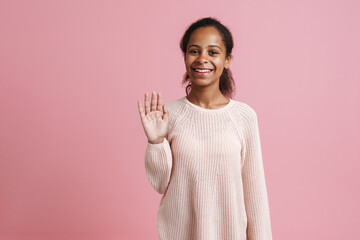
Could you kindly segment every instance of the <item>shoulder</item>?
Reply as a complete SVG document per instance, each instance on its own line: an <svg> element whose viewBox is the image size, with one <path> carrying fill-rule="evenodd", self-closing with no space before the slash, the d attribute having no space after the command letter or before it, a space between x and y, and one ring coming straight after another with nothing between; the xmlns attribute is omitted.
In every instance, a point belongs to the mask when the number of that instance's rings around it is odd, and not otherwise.
<svg viewBox="0 0 360 240"><path fill-rule="evenodd" d="M235 101L235 103L233 107L233 119L234 123L245 135L246 136L252 135L254 132L258 131L258 118L257 113L253 107L246 103L239 101Z"/></svg>
<svg viewBox="0 0 360 240"><path fill-rule="evenodd" d="M185 104L186 104L183 99L184 98L177 98L177 99L170 101L166 103L165 102L165 106L169 113L169 117L170 121L172 121L179 118L183 117L184 113Z"/></svg>
<svg viewBox="0 0 360 240"><path fill-rule="evenodd" d="M182 105L182 101L181 101L182 99L180 98L178 99L172 100L166 103L165 104L166 108L170 111L170 110L174 111L175 110L180 106Z"/></svg>
<svg viewBox="0 0 360 240"><path fill-rule="evenodd" d="M177 125L178 126L181 125L181 124L185 118L184 110L185 106L186 103L184 102L183 98L179 98L165 103L165 106L169 113L169 123L168 134L169 134L175 130ZM171 136L170 139L167 139L171 141Z"/></svg>
<svg viewBox="0 0 360 240"><path fill-rule="evenodd" d="M248 120L257 119L257 113L254 108L247 103L240 101L232 99L233 103L234 102L232 111L236 117L241 119Z"/></svg>
<svg viewBox="0 0 360 240"><path fill-rule="evenodd" d="M183 104L184 106L184 101L182 101L182 98L178 98L178 99L173 100L166 103L165 104L166 109L168 110L170 114L176 114L176 112L178 112L181 108L182 110Z"/></svg>

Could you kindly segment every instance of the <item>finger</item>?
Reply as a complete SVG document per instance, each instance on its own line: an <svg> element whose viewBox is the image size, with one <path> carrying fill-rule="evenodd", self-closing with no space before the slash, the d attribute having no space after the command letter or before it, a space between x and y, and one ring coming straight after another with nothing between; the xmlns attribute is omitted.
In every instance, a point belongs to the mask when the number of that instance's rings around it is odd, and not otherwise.
<svg viewBox="0 0 360 240"><path fill-rule="evenodd" d="M151 111L156 111L157 101L156 92L154 91L152 92L151 107Z"/></svg>
<svg viewBox="0 0 360 240"><path fill-rule="evenodd" d="M169 116L169 113L164 103L163 108L164 112L163 116L163 120L168 120Z"/></svg>
<svg viewBox="0 0 360 240"><path fill-rule="evenodd" d="M150 104L148 94L146 91L145 96L145 114L149 113L150 111Z"/></svg>
<svg viewBox="0 0 360 240"><path fill-rule="evenodd" d="M139 113L141 117L141 120L144 120L145 119L145 115L144 111L142 107L142 104L140 100L138 100L138 107Z"/></svg>
<svg viewBox="0 0 360 240"><path fill-rule="evenodd" d="M158 94L158 101L157 110L161 112L161 115L163 115L162 102L162 96L160 92Z"/></svg>

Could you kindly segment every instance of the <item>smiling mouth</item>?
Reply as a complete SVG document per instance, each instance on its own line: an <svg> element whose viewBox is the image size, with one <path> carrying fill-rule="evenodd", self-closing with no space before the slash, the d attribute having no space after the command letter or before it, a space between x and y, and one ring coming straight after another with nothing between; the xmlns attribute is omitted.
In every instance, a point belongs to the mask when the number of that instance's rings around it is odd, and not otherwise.
<svg viewBox="0 0 360 240"><path fill-rule="evenodd" d="M194 68L192 69L196 72L203 73L205 73L213 71L213 69L204 69L198 68Z"/></svg>

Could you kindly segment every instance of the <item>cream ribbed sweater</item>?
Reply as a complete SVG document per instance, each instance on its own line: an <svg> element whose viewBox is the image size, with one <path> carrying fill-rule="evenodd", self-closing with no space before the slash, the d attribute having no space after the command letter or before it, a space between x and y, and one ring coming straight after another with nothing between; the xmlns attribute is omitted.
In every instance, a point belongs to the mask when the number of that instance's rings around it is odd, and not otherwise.
<svg viewBox="0 0 360 240"><path fill-rule="evenodd" d="M269 207L262 158L259 130L256 112L248 105L242 102L230 99L229 103L224 107L215 109L206 109L192 103L184 97L165 104L169 112L169 130L163 142L158 144L147 143L145 154L145 168L148 181L157 192L163 195L160 202L157 217L157 232L160 240L272 240Z"/></svg>

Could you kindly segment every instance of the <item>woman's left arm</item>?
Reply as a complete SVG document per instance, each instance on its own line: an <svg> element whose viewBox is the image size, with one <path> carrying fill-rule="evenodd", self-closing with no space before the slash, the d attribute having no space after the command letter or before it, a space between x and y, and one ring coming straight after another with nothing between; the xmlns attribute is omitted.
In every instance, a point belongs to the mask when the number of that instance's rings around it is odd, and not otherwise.
<svg viewBox="0 0 360 240"><path fill-rule="evenodd" d="M243 165L242 172L243 187L248 224L247 227L247 240L271 240L272 236L269 207L266 184L262 158L261 144L257 116L256 112L249 106L249 107L244 118L244 122L243 126L245 139L245 147L244 152L242 155L244 163Z"/></svg>

